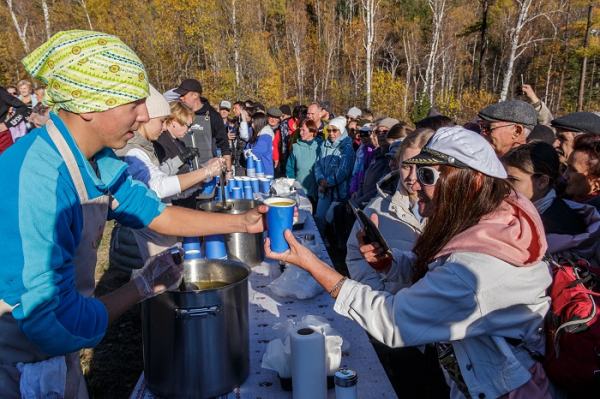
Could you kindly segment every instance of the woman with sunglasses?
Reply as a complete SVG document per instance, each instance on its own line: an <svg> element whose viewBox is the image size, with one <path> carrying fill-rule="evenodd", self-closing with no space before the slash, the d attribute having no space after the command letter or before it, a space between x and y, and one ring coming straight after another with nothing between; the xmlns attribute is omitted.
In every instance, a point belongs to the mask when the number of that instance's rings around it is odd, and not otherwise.
<svg viewBox="0 0 600 399"><path fill-rule="evenodd" d="M531 200L539 213L543 224L548 245L548 252L556 258L583 259L590 261L595 265L600 265L597 250L600 237L600 216L594 206L579 203L558 198L554 186L560 177L559 170L560 166L559 157L552 145L541 141L535 141L510 150L502 159L508 175L507 179L516 191Z"/></svg>
<svg viewBox="0 0 600 399"><path fill-rule="evenodd" d="M315 216L315 223L322 237L325 237L325 228L327 223L326 216L329 209L332 203L345 201L350 197L348 192L353 167L355 154L352 145L352 141L348 136L346 132L346 119L342 117L336 117L329 122L328 129L328 138L320 144L318 156L315 165L315 175L318 185L318 195L319 199Z"/></svg>
<svg viewBox="0 0 600 399"><path fill-rule="evenodd" d="M167 127L167 122L171 114L171 107L164 98L154 87L150 85L150 96L145 99L150 121L142 123L124 148L117 150L116 154L128 164L128 171L134 179L140 181L153 191L167 204L171 203L171 198L180 194L186 190L196 186L204 180L219 174L225 164L224 159L214 158L208 161L203 168L183 174L177 174L177 165L187 163L191 158L186 154L197 155L194 151L187 152L168 163L160 163L152 142L157 140L161 134ZM150 257L172 246L178 241L178 237L167 236L157 233L147 227L139 230L133 230L144 263ZM184 130L182 126L179 130Z"/></svg>
<svg viewBox="0 0 600 399"><path fill-rule="evenodd" d="M286 230L286 237L291 249L283 253L271 253L268 239L264 246L268 257L298 265L309 272L336 300L334 310L356 321L378 340L394 348L435 343L451 389L451 398L550 398L548 382L541 364L533 359L526 349L543 353L545 344L541 328L550 304L545 292L551 281L550 268L541 260L547 248L542 224L531 202L512 190L506 179L506 172L488 142L482 137L461 127L439 129L420 154L403 162L417 165L417 181L413 186L418 198L419 213L429 220L411 253L394 250L394 258L384 270L387 280L413 284L393 294L374 290L369 286L345 278L297 243L292 233ZM376 263L388 257L376 243L363 245L360 249L369 262ZM525 345L512 346L509 341L517 340Z"/></svg>

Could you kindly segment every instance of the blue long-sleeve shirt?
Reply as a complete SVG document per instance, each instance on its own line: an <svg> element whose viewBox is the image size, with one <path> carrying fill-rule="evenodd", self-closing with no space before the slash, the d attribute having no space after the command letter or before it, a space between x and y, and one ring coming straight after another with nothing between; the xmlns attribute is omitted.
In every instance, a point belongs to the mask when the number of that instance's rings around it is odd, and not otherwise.
<svg viewBox="0 0 600 399"><path fill-rule="evenodd" d="M265 126L259 133L257 141L251 145L251 149L253 154L262 161L265 176L266 175L274 175L273 152L273 138L274 134L272 130L269 126Z"/></svg>
<svg viewBox="0 0 600 399"><path fill-rule="evenodd" d="M95 346L102 339L109 321L106 307L98 299L85 297L75 289L75 266L73 260L82 235L83 215L79 197L66 165L44 127L32 131L0 156L0 186L2 190L0 197L0 258L3 262L0 272L0 298L14 307L13 315L19 322L19 327L29 340L46 353L52 356L73 352L82 348ZM126 171L127 164L119 160L111 149L106 148L95 154L100 180L79 149L65 125L57 115L51 113L51 118L71 149L83 178L89 199L94 199L110 191L119 205L114 211L109 208L108 219L114 219L126 226L137 228L146 226L165 209L165 205L141 183L134 181Z"/></svg>

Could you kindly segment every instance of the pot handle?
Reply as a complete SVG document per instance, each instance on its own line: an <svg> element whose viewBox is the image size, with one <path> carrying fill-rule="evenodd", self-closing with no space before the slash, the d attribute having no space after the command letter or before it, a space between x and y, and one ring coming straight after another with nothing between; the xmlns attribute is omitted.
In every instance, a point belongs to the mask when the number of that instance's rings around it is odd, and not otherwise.
<svg viewBox="0 0 600 399"><path fill-rule="evenodd" d="M212 306L199 308L189 309L176 309L175 314L177 318L186 319L207 317L208 316L217 316L220 312L220 305L214 305Z"/></svg>

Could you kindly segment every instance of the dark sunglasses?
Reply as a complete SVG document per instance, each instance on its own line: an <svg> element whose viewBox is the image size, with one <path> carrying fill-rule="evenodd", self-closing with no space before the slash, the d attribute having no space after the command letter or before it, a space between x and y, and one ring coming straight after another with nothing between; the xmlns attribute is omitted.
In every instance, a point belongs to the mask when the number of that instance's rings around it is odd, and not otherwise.
<svg viewBox="0 0 600 399"><path fill-rule="evenodd" d="M331 132L338 132L341 130L333 128L329 128L328 131Z"/></svg>
<svg viewBox="0 0 600 399"><path fill-rule="evenodd" d="M18 93L16 92L8 91L8 93L14 96L18 96Z"/></svg>
<svg viewBox="0 0 600 399"><path fill-rule="evenodd" d="M385 130L377 129L373 131L375 132L374 133L378 135L381 134L386 134L390 131L389 130Z"/></svg>
<svg viewBox="0 0 600 399"><path fill-rule="evenodd" d="M439 171L432 167L426 166L422 166L417 168L417 177L420 183L427 186L435 185L439 179L440 175L440 171Z"/></svg>
<svg viewBox="0 0 600 399"><path fill-rule="evenodd" d="M370 131L360 131L359 136L359 137L364 138L366 138L370 137L371 133Z"/></svg>

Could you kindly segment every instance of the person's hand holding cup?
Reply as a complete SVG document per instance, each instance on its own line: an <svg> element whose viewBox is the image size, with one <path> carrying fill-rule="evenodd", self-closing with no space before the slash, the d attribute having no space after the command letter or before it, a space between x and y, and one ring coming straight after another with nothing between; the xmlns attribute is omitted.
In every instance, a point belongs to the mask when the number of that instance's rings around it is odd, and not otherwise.
<svg viewBox="0 0 600 399"><path fill-rule="evenodd" d="M286 229L292 230L295 211L296 201L290 198L278 197L275 197L264 200L264 204L270 206L266 214L267 230L271 245L270 244L271 251L281 253L289 249L289 246L284 237L284 233Z"/></svg>

